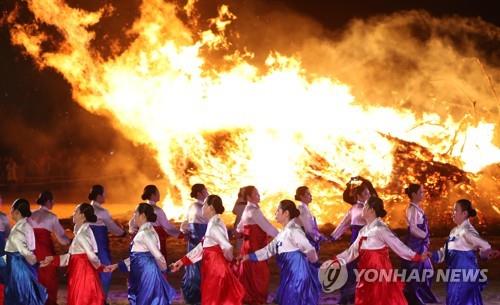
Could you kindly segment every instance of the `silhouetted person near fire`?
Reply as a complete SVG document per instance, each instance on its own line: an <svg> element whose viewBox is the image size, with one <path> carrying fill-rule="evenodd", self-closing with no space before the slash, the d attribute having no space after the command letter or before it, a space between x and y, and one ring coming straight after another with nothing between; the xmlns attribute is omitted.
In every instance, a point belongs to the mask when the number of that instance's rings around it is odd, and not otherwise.
<svg viewBox="0 0 500 305"><path fill-rule="evenodd" d="M427 217L422 209L421 204L425 196L425 192L423 186L416 184L411 184L404 190L410 199L410 203L406 211L406 217L408 224L408 230L405 244L419 255L429 251L430 241L430 232ZM419 281L413 280L406 283L404 293L409 305L422 305L428 303L438 303L437 299L431 291L431 287L432 277L424 279L426 281ZM430 258L420 262L414 262L406 260L402 260L402 268L406 269L408 275L414 270L418 270L419 275L424 275L424 270L433 270Z"/></svg>
<svg viewBox="0 0 500 305"><path fill-rule="evenodd" d="M247 203L240 222L236 230L245 237L240 253L242 255L246 255L254 252L266 246L268 242L268 236L275 238L278 233L277 229L267 220L260 209L260 195L255 186L246 186L244 193L244 197ZM244 299L244 304L267 304L267 299L269 286L270 274L269 268L267 260L261 261L245 261L241 263L240 270L239 279L246 291Z"/></svg>
<svg viewBox="0 0 500 305"><path fill-rule="evenodd" d="M97 243L99 261L104 265L111 265L111 255L109 245L109 241L108 232L116 236L125 236L126 232L121 227L115 223L107 209L102 206L105 202L105 191L103 185L93 185L87 198L91 201L91 205L97 217L97 221L91 224L90 227ZM107 272L101 272L100 277L105 297L107 300L107 295L109 291L111 280L111 273ZM79 231L75 228L75 232Z"/></svg>
<svg viewBox="0 0 500 305"><path fill-rule="evenodd" d="M346 190L344 191L343 196L344 201L352 205L352 206L331 235L332 240L338 240L345 232L349 227L351 231L350 245L356 240L356 239L360 230L366 223L362 216L362 212L364 205L371 196L377 196L376 191L370 181L359 176L357 177L353 177L347 184ZM354 270L358 261L354 260L347 265L348 275L348 279L345 285L340 290L341 298L338 304L345 304L354 303L354 299L356 284L356 278Z"/></svg>
<svg viewBox="0 0 500 305"><path fill-rule="evenodd" d="M66 237L64 229L61 225L58 218L51 210L54 205L54 199L53 194L49 191L43 191L39 196L36 203L40 205L40 208L32 212L32 214L29 220L34 230L36 247L34 252L39 261L44 259L48 256L53 256L56 254L53 240L52 239L52 234L56 237L59 243L63 245L69 245L70 239ZM38 278L41 284L46 287L48 295L46 305L56 305L57 303L58 282L57 278L57 268L54 266L47 266L38 269Z"/></svg>

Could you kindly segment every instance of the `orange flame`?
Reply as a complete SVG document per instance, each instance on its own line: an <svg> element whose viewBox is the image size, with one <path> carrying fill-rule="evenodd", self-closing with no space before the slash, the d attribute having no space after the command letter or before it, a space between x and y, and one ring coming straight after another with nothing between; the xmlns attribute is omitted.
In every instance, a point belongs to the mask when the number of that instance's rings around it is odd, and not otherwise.
<svg viewBox="0 0 500 305"><path fill-rule="evenodd" d="M36 18L31 24L15 24L15 11L9 18L12 43L19 46L43 68L49 67L58 70L72 86L74 99L88 110L112 118L116 126L132 141L150 146L157 153L157 159L170 185L164 204L168 207L169 216L179 218L184 210L181 204L189 202L189 185L203 181L212 193L219 193L226 199L233 198L241 185L255 184L264 195L264 208L267 215L272 215L277 198L291 195L297 186L308 182L318 203L314 208L321 222L332 221L341 214L332 215L335 201L339 202L341 187L351 176L361 174L369 177L377 187L385 188L392 179L394 142L383 135L388 135L424 146L435 155L436 161L450 162L471 173L477 173L487 165L500 162L500 149L493 142L497 122L483 119L465 124L449 116L428 112L420 116L407 109L396 107L365 106L354 97L349 86L331 77L310 74L303 66L299 56L286 56L279 52L271 52L265 61L263 71L249 61L253 55L250 51L227 53L224 58L229 67L225 69L207 68L207 60L202 54L204 50L226 50L231 45L226 36L226 29L237 17L224 5L219 8L219 16L210 20L210 27L195 33L177 17L179 8L162 0L145 0L141 6L139 16L126 34L132 38L129 46L108 58L102 56L90 46L96 34L90 29L105 16L113 14L113 7L106 6L94 13L68 6L63 0L29 0L27 5ZM63 38L55 52L44 51L41 44L51 39L40 27L42 23L53 26ZM194 18L196 1L188 1L184 8L186 16ZM323 183L317 177L338 183L337 189Z"/></svg>

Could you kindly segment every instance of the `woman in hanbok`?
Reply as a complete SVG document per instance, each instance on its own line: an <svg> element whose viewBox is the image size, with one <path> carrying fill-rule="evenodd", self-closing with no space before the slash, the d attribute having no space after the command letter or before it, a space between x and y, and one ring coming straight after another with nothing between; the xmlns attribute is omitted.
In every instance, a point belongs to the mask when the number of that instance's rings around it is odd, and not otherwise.
<svg viewBox="0 0 500 305"><path fill-rule="evenodd" d="M244 187L243 187L239 189L239 190L236 201L231 212L236 216L233 225L233 236L236 236L236 240L235 249L237 254L239 254L239 252L243 243L243 240L242 235L237 233L236 230L241 220L244 211L247 204L247 202L244 197Z"/></svg>
<svg viewBox="0 0 500 305"><path fill-rule="evenodd" d="M103 185L93 185L88 196L88 197L97 217L97 221L90 226L93 232L98 248L98 256L101 263L105 265L111 264L111 254L109 246L109 240L108 233L122 237L126 235L126 233L120 226L115 223L107 209L102 206L105 202L105 193ZM105 272L101 272L100 277L105 297L107 297L111 282L111 273Z"/></svg>
<svg viewBox="0 0 500 305"><path fill-rule="evenodd" d="M35 250L35 238L32 226L28 223L28 217L31 216L30 205L26 199L16 199L12 205L11 210L11 217L16 222L11 230L5 246L5 256L0 258L0 271L5 288L4 304L9 305L44 305L47 299L47 293L45 288L38 282L36 270L37 259L33 251Z"/></svg>
<svg viewBox="0 0 500 305"><path fill-rule="evenodd" d="M160 193L158 189L155 185L147 185L144 189L141 198L146 203L150 204L154 209L154 211L157 216L156 222L153 222L153 226L157 233L160 240L161 253L167 260L166 238L167 240L168 235L178 238L183 238L183 235L180 230L170 223L166 215L164 210L156 204L160 201ZM129 223L129 233L133 235L138 231L139 227L138 225L134 223L134 216Z"/></svg>
<svg viewBox="0 0 500 305"><path fill-rule="evenodd" d="M316 219L312 214L309 208L309 205L312 201L312 196L308 187L306 186L302 186L296 189L295 199L301 203L297 207L300 213L296 220L297 224L303 228L306 236L315 249L319 255L320 243L326 239L320 232L317 224Z"/></svg>
<svg viewBox="0 0 500 305"><path fill-rule="evenodd" d="M264 247L268 244L268 236L273 238L277 236L278 232L276 228L266 219L259 207L260 195L257 189L253 186L246 186L244 193L244 197L247 203L240 222L237 228L238 233L243 235L244 241L240 253L242 255L252 253ZM245 289L245 294L244 303L252 305L259 304L266 304L267 301L270 277L270 271L267 261L250 261L248 260L241 263L239 274L239 279Z"/></svg>
<svg viewBox="0 0 500 305"><path fill-rule="evenodd" d="M106 270L112 271L119 267L121 271L129 272L128 285L128 300L131 305L167 305L171 304L176 295L175 289L170 286L162 273L167 270L167 264L165 259L160 250L160 239L153 225L157 217L153 207L149 204L140 202L134 214L134 223L140 227L131 244L130 257L117 264L107 267Z"/></svg>
<svg viewBox="0 0 500 305"><path fill-rule="evenodd" d="M10 226L9 221L7 217L4 213L0 211L0 260L5 254L5 245L8 235L9 237ZM4 305L4 288L3 281L4 283L3 275L4 277L4 272L0 272L0 305ZM0 194L0 208L2 205L2 197Z"/></svg>
<svg viewBox="0 0 500 305"><path fill-rule="evenodd" d="M73 215L73 221L75 225L75 235L72 241L67 254L56 256L48 256L42 261L41 266L46 266L50 265L60 267L68 267L67 273L68 277L67 294L68 305L102 305L105 301L105 296L100 282L99 273L103 271L104 267L101 263L97 254L98 247L91 225L97 221L94 209L89 203L81 203L75 209Z"/></svg>
<svg viewBox="0 0 500 305"><path fill-rule="evenodd" d="M318 261L317 253L315 249L307 238L301 227L295 221L300 213L293 202L289 200L282 200L276 212L276 219L284 228L267 246L255 252L244 256L243 260L258 261L268 260L272 256L276 255L280 272L280 284L274 302L280 305L313 305L318 304L320 295L320 285L318 279L318 269L312 264Z"/></svg>
<svg viewBox="0 0 500 305"><path fill-rule="evenodd" d="M193 249L200 243L206 232L208 220L202 214L202 209L204 202L208 196L208 192L206 188L203 184L194 184L191 189L190 197L196 200L189 206L186 219L181 226L181 231L188 236L187 253ZM182 281L182 290L185 302L188 304L199 304L201 300L201 296L200 287L201 283L200 272L200 262L185 266L185 272Z"/></svg>
<svg viewBox="0 0 500 305"><path fill-rule="evenodd" d="M349 228L351 232L350 243L351 246L356 239L360 230L366 223L362 216L361 216L364 205L371 196L378 196L371 182L361 177L357 176L352 178L347 184L346 189L343 194L343 200L353 206L351 207L331 235L332 240L338 240L346 231ZM354 299L356 287L356 278L354 270L358 261L354 260L347 265L348 279L345 285L340 290L341 297L339 303L340 304L345 304L354 303Z"/></svg>
<svg viewBox="0 0 500 305"><path fill-rule="evenodd" d="M429 227L427 218L421 207L421 203L425 196L424 189L420 184L411 184L404 190L410 199L410 203L406 211L406 217L408 224L408 231L405 244L419 255L429 251L430 239ZM428 303L437 303L438 301L431 289L432 276L427 276L425 280L419 280L413 279L405 284L404 292L409 305L422 305ZM424 261L420 262L413 262L402 259L402 267L407 270L407 275L416 272L421 277L433 274L433 269L430 257Z"/></svg>
<svg viewBox="0 0 500 305"><path fill-rule="evenodd" d="M172 271L176 272L182 267L201 261L201 305L241 305L244 295L244 289L230 267L230 263L233 259L233 247L229 241L226 227L219 215L224 212L224 208L221 198L216 195L209 195L203 206L202 211L203 216L209 220L206 232L203 241L181 259L172 265Z"/></svg>
<svg viewBox="0 0 500 305"><path fill-rule="evenodd" d="M41 207L33 212L29 220L34 230L35 238L35 249L34 253L39 261L43 260L46 256L53 256L56 254L53 240L52 239L52 233L61 245L68 245L71 241L65 234L64 228L61 225L58 218L51 210L54 204L53 194L49 191L44 191L38 197L37 202ZM47 289L48 297L46 305L57 305L57 296L59 283L57 273L57 267L49 266L38 268L38 278L40 283Z"/></svg>
<svg viewBox="0 0 500 305"><path fill-rule="evenodd" d="M386 215L382 200L377 197L371 197L364 206L362 212L362 217L366 220L366 225L362 228L353 244L346 250L335 257L332 261L328 261L323 264L321 268L326 268L330 266L334 268L339 268L359 257L357 269L361 275L356 286L355 299L355 305L407 305L403 290L404 283L395 278L393 268L389 256L389 248L395 252L398 256L404 259L416 262L422 261L428 258L428 253L419 254L409 248L402 242L395 235L381 219ZM374 272L366 272L367 270L371 271L376 269L378 277L374 280L366 275ZM386 277L388 274L393 276Z"/></svg>
<svg viewBox="0 0 500 305"><path fill-rule="evenodd" d="M453 220L457 226L451 230L449 237L444 247L432 254L432 258L434 262L445 262L447 267L448 275L446 305L483 305L481 292L486 283L486 278L482 276L477 261L476 254L477 250L481 256L485 258L496 258L500 256L500 252L496 250L492 250L490 244L482 238L474 227L469 221L469 218L477 216L477 213L468 199L460 199L455 203L453 213Z"/></svg>

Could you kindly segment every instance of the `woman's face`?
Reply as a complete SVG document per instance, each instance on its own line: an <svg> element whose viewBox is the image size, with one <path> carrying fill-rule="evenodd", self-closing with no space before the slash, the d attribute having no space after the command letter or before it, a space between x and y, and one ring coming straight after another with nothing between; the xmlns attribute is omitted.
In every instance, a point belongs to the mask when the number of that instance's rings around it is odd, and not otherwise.
<svg viewBox="0 0 500 305"><path fill-rule="evenodd" d="M286 211L284 211L280 208L278 208L275 213L275 219L278 223L282 224L286 224L288 221L288 217Z"/></svg>
<svg viewBox="0 0 500 305"><path fill-rule="evenodd" d="M200 192L198 194L198 198L197 198L200 202L204 202L208 196L209 194L207 189L205 188Z"/></svg>
<svg viewBox="0 0 500 305"><path fill-rule="evenodd" d="M260 195L257 189L254 189L248 199L248 201L252 202L253 203L258 204L260 201Z"/></svg>
<svg viewBox="0 0 500 305"><path fill-rule="evenodd" d="M358 196L358 201L363 202L363 203L367 201L370 197L371 195L369 189L365 187L362 191Z"/></svg>
<svg viewBox="0 0 500 305"><path fill-rule="evenodd" d="M413 201L417 203L421 202L424 199L425 195L424 188L421 186L413 195Z"/></svg>
<svg viewBox="0 0 500 305"><path fill-rule="evenodd" d="M465 220L468 218L468 213L467 211L463 211L461 205L457 203L454 206L453 215L452 213L452 218L455 224L459 225Z"/></svg>
<svg viewBox="0 0 500 305"><path fill-rule="evenodd" d="M374 217L375 215L375 211L367 204L365 204L362 211L362 217L366 220L368 220Z"/></svg>
<svg viewBox="0 0 500 305"><path fill-rule="evenodd" d="M207 202L205 202L202 207L202 215L204 218L209 219L214 215L215 215L215 211L213 207L207 204Z"/></svg>
<svg viewBox="0 0 500 305"><path fill-rule="evenodd" d="M73 214L73 223L76 225L80 225L85 222L85 218L84 214L80 212L80 206L77 206L74 211Z"/></svg>
<svg viewBox="0 0 500 305"><path fill-rule="evenodd" d="M304 204L309 204L312 200L312 196L309 190L308 189L302 194L301 198L301 202L306 203Z"/></svg>
<svg viewBox="0 0 500 305"><path fill-rule="evenodd" d="M134 221L138 227L140 227L145 223L147 222L147 218L146 218L145 214L141 214L136 210L134 213Z"/></svg>
<svg viewBox="0 0 500 305"><path fill-rule="evenodd" d="M160 200L160 193L161 192L157 191L156 192L152 194L151 199L151 200L155 202L159 202Z"/></svg>

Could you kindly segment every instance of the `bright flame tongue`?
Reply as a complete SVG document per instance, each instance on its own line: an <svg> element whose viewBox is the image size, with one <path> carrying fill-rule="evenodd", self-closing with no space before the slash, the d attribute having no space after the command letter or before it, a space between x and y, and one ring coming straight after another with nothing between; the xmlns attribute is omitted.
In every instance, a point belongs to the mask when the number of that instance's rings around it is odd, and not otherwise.
<svg viewBox="0 0 500 305"><path fill-rule="evenodd" d="M452 141L465 145L449 152L464 170L476 172L488 164L500 162L500 151L492 142L494 125L483 122L464 128L451 119L429 113L419 120L409 111L378 107L357 106L348 86L328 78L308 76L297 59L273 53L266 59L267 72L263 74L237 53L227 57L235 64L226 71L204 70L205 59L199 54L202 48L216 49L225 46L224 28L234 17L224 5L212 22L219 31L202 31L200 41L195 41L191 32L176 16L176 7L161 0L149 0L142 3L141 14L128 34L137 36L128 49L111 59L103 59L89 47L95 34L87 29L98 22L103 15L112 11L109 6L93 14L69 7L61 0L27 1L38 21L56 26L65 39L56 53L42 53L40 44L49 38L39 33L36 25L11 25L12 43L22 45L41 67L52 67L60 71L72 86L74 98L87 109L113 117L118 127L133 141L146 144L158 152L157 158L171 185L166 202L188 202L189 184L202 181L208 185L210 191L226 196L226 206L242 184L255 184L272 204L263 203L268 215L272 213L277 199L290 195L296 187L305 182L311 185L317 201L332 205L331 198L339 195L339 189L326 188L314 178L320 177L342 185L352 175L362 174L368 176L379 187L387 186L391 178L394 143L382 134L387 134L425 146L436 155L446 153ZM180 216L183 208L179 204L168 207L169 216ZM440 128L430 124L415 129L422 121L440 123ZM333 217L322 210L323 221ZM324 167L317 166L319 156ZM461 130L456 139L454 130Z"/></svg>

